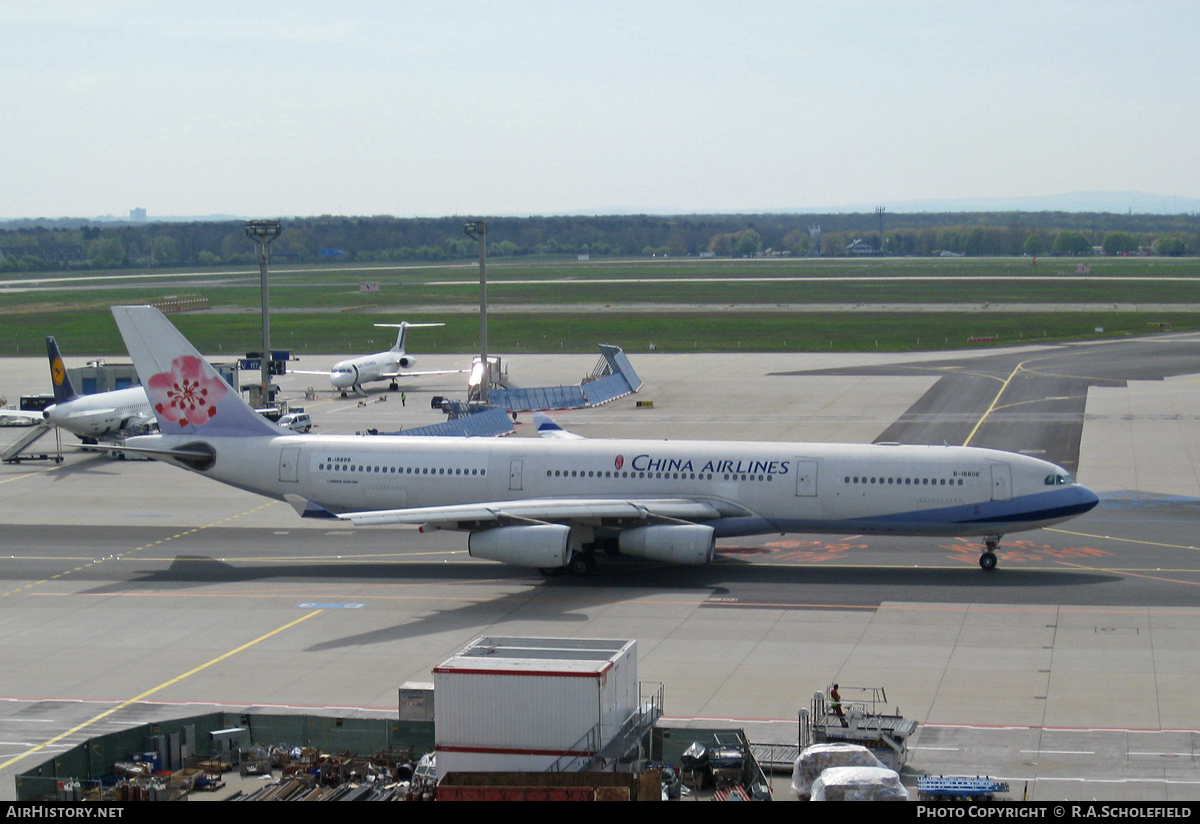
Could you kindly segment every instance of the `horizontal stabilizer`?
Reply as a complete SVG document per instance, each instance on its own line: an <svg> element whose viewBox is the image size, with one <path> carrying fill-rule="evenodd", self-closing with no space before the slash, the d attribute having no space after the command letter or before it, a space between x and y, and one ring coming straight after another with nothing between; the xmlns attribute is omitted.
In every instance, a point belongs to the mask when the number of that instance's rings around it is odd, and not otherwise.
<svg viewBox="0 0 1200 824"><path fill-rule="evenodd" d="M40 421L45 420L45 416L42 411L34 410L6 409L0 409L0 418L17 418L36 421Z"/></svg>
<svg viewBox="0 0 1200 824"><path fill-rule="evenodd" d="M143 455L153 458L164 458L175 459L189 465L211 463L213 456L213 452L201 444L191 447L187 446L179 447L153 447L131 446L126 443L114 443L110 444L106 442L105 447L108 451Z"/></svg>

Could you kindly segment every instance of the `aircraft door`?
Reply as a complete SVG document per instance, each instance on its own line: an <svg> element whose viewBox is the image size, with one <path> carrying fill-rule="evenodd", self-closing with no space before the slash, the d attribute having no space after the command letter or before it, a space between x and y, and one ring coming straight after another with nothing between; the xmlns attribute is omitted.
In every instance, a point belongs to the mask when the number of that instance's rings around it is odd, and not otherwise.
<svg viewBox="0 0 1200 824"><path fill-rule="evenodd" d="M509 490L522 490L523 459L515 459L510 462L510 467Z"/></svg>
<svg viewBox="0 0 1200 824"><path fill-rule="evenodd" d="M817 483L818 477L818 461L804 458L796 458L796 489L795 496L800 497L816 497L818 493Z"/></svg>
<svg viewBox="0 0 1200 824"><path fill-rule="evenodd" d="M298 482L298 470L300 447L286 447L281 450L279 468L279 480L283 482Z"/></svg>
<svg viewBox="0 0 1200 824"><path fill-rule="evenodd" d="M1008 464L991 464L992 492L992 500L999 501L1006 501L1011 500L1012 495L1011 468Z"/></svg>

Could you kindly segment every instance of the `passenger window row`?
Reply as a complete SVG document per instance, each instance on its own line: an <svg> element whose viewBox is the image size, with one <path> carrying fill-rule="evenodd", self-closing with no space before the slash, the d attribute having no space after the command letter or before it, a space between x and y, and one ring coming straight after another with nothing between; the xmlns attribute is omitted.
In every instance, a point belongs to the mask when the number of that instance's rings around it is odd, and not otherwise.
<svg viewBox="0 0 1200 824"><path fill-rule="evenodd" d="M936 486L955 485L960 486L964 485L963 478L956 479L904 478L886 478L851 476L845 476L844 483L851 484L872 484L917 485L921 486L932 485Z"/></svg>
<svg viewBox="0 0 1200 824"><path fill-rule="evenodd" d="M545 471L547 477L630 478L659 478L693 480L712 480L713 474L696 473L619 471L549 470Z"/></svg>
<svg viewBox="0 0 1200 824"><path fill-rule="evenodd" d="M486 469L474 469L435 467L398 467L358 465L357 464L321 463L318 467L318 471L365 472L370 472L387 474L430 475L475 475L482 476L486 474Z"/></svg>
<svg viewBox="0 0 1200 824"><path fill-rule="evenodd" d="M625 478L638 479L647 478L654 479L699 480L714 480L714 473L705 473L626 471L549 470L545 471L547 477ZM728 474L724 474L724 480L759 481L773 481L773 475Z"/></svg>

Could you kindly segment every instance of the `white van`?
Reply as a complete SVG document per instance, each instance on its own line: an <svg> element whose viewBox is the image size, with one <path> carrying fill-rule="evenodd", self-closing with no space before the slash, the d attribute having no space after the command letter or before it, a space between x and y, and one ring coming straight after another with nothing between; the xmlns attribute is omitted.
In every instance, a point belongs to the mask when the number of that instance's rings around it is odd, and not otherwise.
<svg viewBox="0 0 1200 824"><path fill-rule="evenodd" d="M308 432L312 429L311 416L307 413L301 412L285 414L277 420L279 425L297 432Z"/></svg>

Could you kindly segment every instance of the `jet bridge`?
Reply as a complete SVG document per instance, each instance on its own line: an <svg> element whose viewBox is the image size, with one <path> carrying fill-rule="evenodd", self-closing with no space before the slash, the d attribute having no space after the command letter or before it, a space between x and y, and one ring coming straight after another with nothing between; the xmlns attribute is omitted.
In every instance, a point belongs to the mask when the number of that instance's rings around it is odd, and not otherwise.
<svg viewBox="0 0 1200 824"><path fill-rule="evenodd" d="M525 412L593 407L639 391L643 384L620 346L599 343L601 358L591 372L579 385L569 386L522 388L497 388L489 391L488 400L490 405L512 412Z"/></svg>
<svg viewBox="0 0 1200 824"><path fill-rule="evenodd" d="M443 423L387 433L369 433L417 436L457 436L498 437L513 433L515 429L509 417L521 412L582 408L597 406L638 391L643 384L620 346L600 344L601 358L591 372L578 386L520 388L497 388L489 390L488 403L464 402L435 397L434 405L446 413L449 419Z"/></svg>

